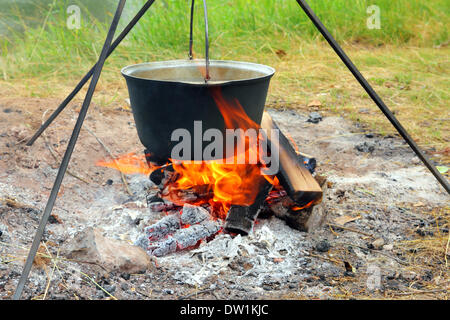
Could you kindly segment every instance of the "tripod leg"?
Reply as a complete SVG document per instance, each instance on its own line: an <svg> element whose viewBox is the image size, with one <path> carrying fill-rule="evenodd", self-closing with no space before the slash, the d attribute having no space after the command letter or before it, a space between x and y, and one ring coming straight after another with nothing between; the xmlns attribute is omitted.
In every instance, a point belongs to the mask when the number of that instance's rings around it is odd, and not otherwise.
<svg viewBox="0 0 450 320"><path fill-rule="evenodd" d="M31 270L34 259L40 244L47 222L52 210L58 193L76 143L90 104L105 61L116 29L122 13L126 0L120 0L114 17L107 36L100 56L95 68L91 82L82 107L67 148L62 161L48 201L36 233L27 259L20 279L15 292L13 299L18 300L21 296L29 274Z"/></svg>
<svg viewBox="0 0 450 320"><path fill-rule="evenodd" d="M70 102L89 80L93 74L96 67L95 64L86 75L82 79L56 110L55 110L40 128L36 132L26 145L29 146L33 145L36 140L57 117L66 107ZM127 35L140 19L147 11L151 7L155 0L148 0L142 8L130 22L121 33L117 38L111 45L108 51L107 56L108 58L116 48Z"/></svg>
<svg viewBox="0 0 450 320"><path fill-rule="evenodd" d="M405 129L367 81L329 32L309 6L305 0L297 0L298 3L327 41L364 89L403 138L424 164L449 194L450 192L450 185L446 178L441 175L440 173L418 146Z"/></svg>

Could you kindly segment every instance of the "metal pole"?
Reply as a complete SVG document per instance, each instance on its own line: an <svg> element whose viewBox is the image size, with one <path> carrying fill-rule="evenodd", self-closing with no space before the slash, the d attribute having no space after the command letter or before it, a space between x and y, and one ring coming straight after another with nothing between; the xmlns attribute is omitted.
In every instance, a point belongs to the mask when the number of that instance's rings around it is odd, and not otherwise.
<svg viewBox="0 0 450 320"><path fill-rule="evenodd" d="M421 150L398 120L359 71L346 54L312 10L305 0L297 0L298 3L323 36L327 41L364 89L403 138L424 164L449 194L450 194L450 185L446 178L442 176L436 168Z"/></svg>
<svg viewBox="0 0 450 320"><path fill-rule="evenodd" d="M210 66L209 53L209 34L208 17L206 0L203 0L204 10L205 30L205 53L206 69L205 82L209 81L210 79L209 66Z"/></svg>
<svg viewBox="0 0 450 320"><path fill-rule="evenodd" d="M191 7L190 26L190 31L189 50L189 59L192 60L193 58L193 24L194 16L195 4L195 0L192 0Z"/></svg>
<svg viewBox="0 0 450 320"><path fill-rule="evenodd" d="M52 210L58 193L76 143L90 104L106 58L115 32L123 10L126 0L120 0L114 17L109 30L100 56L95 68L91 82L78 118L59 169L48 201L36 233L27 259L20 279L15 292L13 299L18 300L21 296L26 282L32 267L33 262L41 241L47 222Z"/></svg>
<svg viewBox="0 0 450 320"><path fill-rule="evenodd" d="M86 75L82 79L75 88L66 98L61 104L50 116L46 121L37 131L32 138L28 141L26 145L29 146L33 145L36 140L67 106L88 81L91 77L94 72L96 65L94 65ZM114 42L111 45L110 49L108 51L107 56L108 58L121 42L128 34L141 18L153 4L156 0L148 0L142 8L124 29Z"/></svg>

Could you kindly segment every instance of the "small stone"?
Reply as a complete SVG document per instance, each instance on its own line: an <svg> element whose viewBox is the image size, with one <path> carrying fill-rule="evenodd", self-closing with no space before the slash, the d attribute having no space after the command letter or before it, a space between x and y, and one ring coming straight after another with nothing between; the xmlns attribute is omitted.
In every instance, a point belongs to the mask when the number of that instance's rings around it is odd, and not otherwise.
<svg viewBox="0 0 450 320"><path fill-rule="evenodd" d="M129 280L131 277L132 276L128 273L122 273L121 276L124 280Z"/></svg>
<svg viewBox="0 0 450 320"><path fill-rule="evenodd" d="M164 291L163 291L165 294L172 295L174 294L174 291L170 289L164 289Z"/></svg>
<svg viewBox="0 0 450 320"><path fill-rule="evenodd" d="M327 240L323 240L319 242L318 242L315 247L315 250L319 252L328 252L330 248L330 245L328 241Z"/></svg>
<svg viewBox="0 0 450 320"><path fill-rule="evenodd" d="M383 246L383 250L388 251L389 251L393 250L393 246L392 244L388 244Z"/></svg>
<svg viewBox="0 0 450 320"><path fill-rule="evenodd" d="M116 290L116 286L114 285L105 285L104 288L108 293L113 294Z"/></svg>
<svg viewBox="0 0 450 320"><path fill-rule="evenodd" d="M97 264L111 271L117 271L129 273L143 273L152 267L151 259L143 249L129 244L123 241L105 238L101 233L100 230L90 227L76 234L74 238L64 245L62 252L67 258L87 263Z"/></svg>
<svg viewBox="0 0 450 320"><path fill-rule="evenodd" d="M375 149L375 144L373 143L363 142L365 143L361 143L355 146L355 149L361 152L368 153L370 153L374 151Z"/></svg>
<svg viewBox="0 0 450 320"><path fill-rule="evenodd" d="M314 123L315 124L319 123L323 119L321 115L317 112L311 112L309 115L309 117L307 121L308 122Z"/></svg>
<svg viewBox="0 0 450 320"><path fill-rule="evenodd" d="M381 250L383 247L385 243L384 239L383 238L380 238L376 239L376 240L372 242L372 248L376 250Z"/></svg>

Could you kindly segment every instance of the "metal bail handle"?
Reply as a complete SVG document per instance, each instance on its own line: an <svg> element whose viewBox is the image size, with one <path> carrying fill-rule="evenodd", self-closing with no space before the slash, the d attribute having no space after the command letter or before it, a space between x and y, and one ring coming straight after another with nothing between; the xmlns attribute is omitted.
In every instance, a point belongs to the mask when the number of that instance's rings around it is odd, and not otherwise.
<svg viewBox="0 0 450 320"><path fill-rule="evenodd" d="M210 78L209 68L210 64L209 53L209 38L208 17L206 1L207 0L203 0L204 9L205 29L205 59L206 67L205 82L206 82L211 79ZM195 0L192 0L191 6L190 29L189 53L189 59L192 60L193 58L193 28L194 10Z"/></svg>

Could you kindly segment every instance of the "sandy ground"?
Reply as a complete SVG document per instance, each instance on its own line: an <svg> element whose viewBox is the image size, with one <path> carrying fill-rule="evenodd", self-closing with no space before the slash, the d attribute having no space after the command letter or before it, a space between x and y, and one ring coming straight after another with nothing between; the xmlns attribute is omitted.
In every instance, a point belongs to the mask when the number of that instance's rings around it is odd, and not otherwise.
<svg viewBox="0 0 450 320"><path fill-rule="evenodd" d="M330 188L326 200L329 221L318 231L307 234L292 229L276 218L259 220L252 235L244 238L222 235L192 251L176 253L156 260L155 268L143 274L124 274L108 272L97 266L59 260L56 269L49 259L40 261L32 271L24 296L30 298L67 299L168 299L186 298L233 299L419 298L446 299L449 285L448 260L449 197L403 141L394 136L383 137L372 134L342 118L324 115L323 121L316 124L307 122L308 115L288 110L269 110L283 131L290 134L303 152L314 156L318 161L318 172L328 177ZM128 194L118 172L95 166L96 161L108 157L107 153L88 129L106 145L114 155L143 150L138 139L131 114L124 105L106 109L93 106L87 118L69 168L71 174L66 176L45 235L50 254L56 256L60 247L77 232L88 226L94 226L103 230L106 236L132 242L141 234L143 227L159 219L162 215L150 212L145 203L145 195L155 189L145 176L126 176L132 195ZM48 99L0 99L0 298L10 297L18 281L26 255L51 188L79 109L79 104L72 104L46 132L46 142L42 137L30 148L23 143L41 123L44 113L55 108L59 101ZM343 228L336 228L337 221L348 221Z"/></svg>

